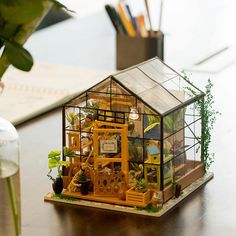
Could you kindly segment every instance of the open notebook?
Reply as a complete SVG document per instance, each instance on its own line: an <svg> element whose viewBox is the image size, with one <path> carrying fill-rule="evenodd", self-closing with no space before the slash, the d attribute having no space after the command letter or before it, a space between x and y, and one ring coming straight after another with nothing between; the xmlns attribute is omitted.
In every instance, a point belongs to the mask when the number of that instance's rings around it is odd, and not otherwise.
<svg viewBox="0 0 236 236"><path fill-rule="evenodd" d="M25 121L52 109L58 107L76 96L96 83L97 83L105 78L114 72L84 69L69 66L53 65L34 65L33 69L29 72L22 72L12 68L7 71L3 78L5 86L3 93L0 97L0 116L9 120L15 125L17 125Z"/></svg>

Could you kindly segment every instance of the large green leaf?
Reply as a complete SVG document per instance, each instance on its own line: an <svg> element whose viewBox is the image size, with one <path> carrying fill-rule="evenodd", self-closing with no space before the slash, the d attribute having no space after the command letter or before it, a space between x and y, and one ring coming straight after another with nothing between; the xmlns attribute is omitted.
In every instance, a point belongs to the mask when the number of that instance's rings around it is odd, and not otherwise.
<svg viewBox="0 0 236 236"><path fill-rule="evenodd" d="M153 123L149 125L144 129L144 133L148 132L149 131L155 127L155 126L159 125L159 122L154 122L156 123Z"/></svg>
<svg viewBox="0 0 236 236"><path fill-rule="evenodd" d="M9 41L5 41L5 49L7 57L10 63L17 68L24 71L30 71L33 65L33 59L30 53L19 44L14 42Z"/></svg>
<svg viewBox="0 0 236 236"><path fill-rule="evenodd" d="M4 19L6 21L10 23L21 24L23 24L31 21L40 16L43 11L43 4L44 0L1 0L0 3L0 14Z"/></svg>
<svg viewBox="0 0 236 236"><path fill-rule="evenodd" d="M61 151L59 150L53 150L48 153L48 158L60 157Z"/></svg>
<svg viewBox="0 0 236 236"><path fill-rule="evenodd" d="M0 37L8 39L15 35L18 30L20 26L19 25L5 22L0 26Z"/></svg>

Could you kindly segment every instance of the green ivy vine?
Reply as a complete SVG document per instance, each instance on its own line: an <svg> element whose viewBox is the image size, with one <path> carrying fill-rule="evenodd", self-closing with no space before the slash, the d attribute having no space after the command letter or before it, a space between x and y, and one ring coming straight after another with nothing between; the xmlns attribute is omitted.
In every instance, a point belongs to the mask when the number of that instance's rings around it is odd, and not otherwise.
<svg viewBox="0 0 236 236"><path fill-rule="evenodd" d="M202 156L204 167L205 172L207 172L214 161L215 159L215 153L210 152L210 144L212 140L212 138L211 134L214 127L214 125L216 121L217 115L220 115L220 112L216 111L213 106L214 102L214 97L212 93L213 84L209 78L208 81L205 87L205 94L204 98L198 95L194 90L189 87L186 87L187 93L192 96L196 96L197 98L196 102L195 103L195 109L201 114L202 120L202 126L203 130L201 139L199 138L201 140L202 144ZM188 77L185 74L185 80L190 81Z"/></svg>

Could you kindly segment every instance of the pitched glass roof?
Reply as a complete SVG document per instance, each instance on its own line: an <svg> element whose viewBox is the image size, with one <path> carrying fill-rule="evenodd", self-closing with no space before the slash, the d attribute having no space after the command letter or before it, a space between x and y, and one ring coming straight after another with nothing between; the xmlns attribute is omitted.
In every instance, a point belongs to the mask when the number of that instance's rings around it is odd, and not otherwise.
<svg viewBox="0 0 236 236"><path fill-rule="evenodd" d="M178 106L180 106L185 103L197 96L204 93L184 79L182 76L165 64L157 58L155 58L135 66L122 71L112 76L119 82L133 93L143 100L144 102L148 104L160 114L164 114ZM189 90L194 91L194 95L189 95Z"/></svg>

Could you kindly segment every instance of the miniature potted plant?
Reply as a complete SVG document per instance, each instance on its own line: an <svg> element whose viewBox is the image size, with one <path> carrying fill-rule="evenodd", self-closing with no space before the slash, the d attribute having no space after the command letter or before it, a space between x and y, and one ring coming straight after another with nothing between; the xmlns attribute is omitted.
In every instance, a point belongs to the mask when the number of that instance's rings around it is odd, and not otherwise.
<svg viewBox="0 0 236 236"><path fill-rule="evenodd" d="M174 193L174 197L177 198L180 196L181 192L181 185L175 181L173 181L172 185Z"/></svg>
<svg viewBox="0 0 236 236"><path fill-rule="evenodd" d="M78 180L78 182L80 186L80 191L82 195L87 195L89 191L90 183L91 182L89 178L86 176L85 172L85 168L83 165L79 171Z"/></svg>
<svg viewBox="0 0 236 236"><path fill-rule="evenodd" d="M150 191L148 190L146 181L142 178L137 178L139 179L136 179L134 187L130 188L126 193L126 199L127 203L134 205L134 206L145 207L150 203L151 198Z"/></svg>
<svg viewBox="0 0 236 236"><path fill-rule="evenodd" d="M47 175L53 182L52 186L54 191L56 194L60 194L62 192L63 188L63 180L61 176L62 174L62 167L65 166L69 166L70 164L70 162L61 160L61 151L59 150L53 150L49 152L48 157L48 163L49 171ZM75 156L75 152L71 149L67 147L64 147L63 150L64 156L71 157ZM51 173L53 169L56 169L57 173L57 174L56 178L53 178L51 174Z"/></svg>
<svg viewBox="0 0 236 236"><path fill-rule="evenodd" d="M136 180L135 185L135 191L144 193L145 192L147 191L147 184L145 180L146 179L141 178L141 179Z"/></svg>

